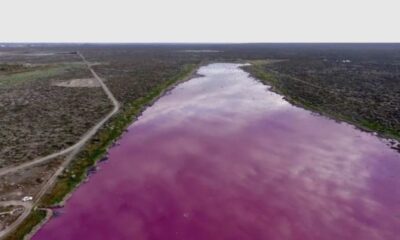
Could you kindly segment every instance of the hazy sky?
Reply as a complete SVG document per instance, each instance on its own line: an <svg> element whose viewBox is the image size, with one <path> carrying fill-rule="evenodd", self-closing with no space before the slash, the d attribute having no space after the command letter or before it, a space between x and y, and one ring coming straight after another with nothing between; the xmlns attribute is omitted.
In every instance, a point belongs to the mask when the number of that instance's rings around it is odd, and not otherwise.
<svg viewBox="0 0 400 240"><path fill-rule="evenodd" d="M258 0L144 0L140 1L136 0L0 0L0 42L136 42L298 42L341 42L345 41L360 42L370 41L389 42L400 42L400 1L396 0Z"/></svg>

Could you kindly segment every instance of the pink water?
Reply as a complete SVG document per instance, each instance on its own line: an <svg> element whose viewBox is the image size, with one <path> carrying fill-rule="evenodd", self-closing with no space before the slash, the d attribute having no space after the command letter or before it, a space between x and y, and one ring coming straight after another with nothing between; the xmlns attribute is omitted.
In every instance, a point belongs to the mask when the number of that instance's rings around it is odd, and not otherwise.
<svg viewBox="0 0 400 240"><path fill-rule="evenodd" d="M293 106L242 71L237 64L213 64L201 68L198 73L206 75L181 84L146 110L137 122L133 123L119 141L120 145L109 150L109 161L100 164L100 170L73 193L59 217L52 218L32 239L76 240L81 239L100 240L104 239L165 240L175 239L190 240L271 240L275 239L322 240L339 240L400 239L400 155L372 134L362 132L347 124L341 124Z"/></svg>

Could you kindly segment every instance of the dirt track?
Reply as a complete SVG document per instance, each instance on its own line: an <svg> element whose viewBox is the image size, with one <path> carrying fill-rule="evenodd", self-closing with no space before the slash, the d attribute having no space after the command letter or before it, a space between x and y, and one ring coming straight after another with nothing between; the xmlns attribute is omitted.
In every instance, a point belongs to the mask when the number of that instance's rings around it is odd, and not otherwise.
<svg viewBox="0 0 400 240"><path fill-rule="evenodd" d="M0 206L9 206L14 205L23 206L24 208L24 212L20 215L16 221L15 221L4 230L2 231L0 231L0 239L2 238L12 230L16 228L29 214L32 208L33 208L33 204L31 202L15 201L3 201L5 202L0 202Z"/></svg>
<svg viewBox="0 0 400 240"><path fill-rule="evenodd" d="M85 63L95 79L97 79L107 96L110 100L114 106L111 112L110 112L100 121L86 133L82 136L80 140L73 145L67 148L55 153L39 158L28 163L23 164L16 166L9 167L0 169L0 176L13 172L17 171L24 168L30 167L35 165L65 154L68 154L64 162L47 182L43 187L36 197L33 203L18 201L14 201L0 202L0 205L8 206L9 205L22 205L26 208L23 213L17 220L10 225L4 230L0 232L0 239L5 236L13 230L28 216L30 212L33 207L47 191L55 182L57 178L74 158L74 157L79 151L82 147L113 115L119 111L120 106L118 102L114 96L102 80L93 69L91 64L86 59L82 54L78 52L77 55L81 57L82 61Z"/></svg>

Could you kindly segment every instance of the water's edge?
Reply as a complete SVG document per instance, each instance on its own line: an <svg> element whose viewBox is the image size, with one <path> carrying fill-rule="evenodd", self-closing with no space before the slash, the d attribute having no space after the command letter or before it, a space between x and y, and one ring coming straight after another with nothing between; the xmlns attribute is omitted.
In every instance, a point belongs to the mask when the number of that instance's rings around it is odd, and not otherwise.
<svg viewBox="0 0 400 240"><path fill-rule="evenodd" d="M135 115L131 122L130 122L123 128L125 129L135 122L138 118L148 107L152 106L155 102L177 86L178 85L186 81L190 80L199 76L196 74L199 68L205 65L207 65L210 63L203 63L196 66L193 66L191 71L182 78L178 79L171 84L164 88L160 94L153 98L149 101L141 106L139 113ZM31 231L24 234L26 236L21 236L25 239L29 239L52 217L53 213L52 209L46 208L39 208L34 210L31 214L35 214L36 211L46 211L46 217L39 222L34 227ZM61 202L56 204L57 207L63 206L67 200L71 197L74 192L85 180L88 176L86 175L74 188L65 195ZM250 77L258 81L264 85L271 86L271 90L284 97L286 97L285 95L279 92L274 90L273 86L266 81L260 79L256 77L250 72L243 68L242 69L251 76ZM110 142L106 148L106 152L96 157L95 161L90 167L96 166L98 162L103 156L107 154L107 150L111 147L113 142ZM294 103L286 98L284 99L294 106L299 107L308 111L315 112L315 110L307 108L299 104ZM323 113L317 112L323 116L329 119L337 121L337 120L342 121L344 120L336 118L333 116L327 115ZM361 130L367 130L361 128L355 124L351 122L344 121L350 125ZM116 136L113 140L119 139L123 137L124 131L120 136ZM20 238L6 238L7 239L22 239ZM16 231L20 228L19 226Z"/></svg>
<svg viewBox="0 0 400 240"><path fill-rule="evenodd" d="M327 239L332 239L336 236L349 236L351 229L369 239L368 231L384 234L380 229L386 226L390 236L396 233L396 220L392 216L395 201L399 196L392 190L400 185L399 179L394 177L400 168L398 157L393 150L386 149L381 138L359 131L352 125L314 114L285 100L281 95L272 92L269 85L263 83L238 68L240 64L211 64L198 70L205 77L195 78L178 86L142 114L138 121L133 121L116 146L109 151L110 162L85 185L78 189L63 210L63 217L52 220L33 239L58 238L67 239L72 236L91 239L109 234L123 236L127 234L144 239L148 236L170 236L165 239L175 239L175 230L179 229L183 237L196 236L200 239L213 239L218 236L266 237L293 231L311 240L319 234L326 234ZM267 223L279 229L283 216L285 225L294 227L280 231L270 231L262 226ZM120 226L130 225L137 222L138 232L120 231ZM214 235L214 228L223 218L228 227ZM121 214L121 219L107 222L114 214ZM234 213L224 206L218 204L229 201ZM334 228L329 222L335 219L339 224ZM97 209L107 209L100 217ZM95 226L105 226L100 233ZM312 226L313 231L300 232ZM93 227L80 228L83 223ZM259 207L247 209L249 204ZM376 224L364 224L375 220ZM231 214L237 217L226 219ZM304 222L300 227L295 223ZM306 209L304 213L296 209ZM115 207L108 206L111 201ZM189 214L195 218L188 219ZM156 226L150 223L157 221Z"/></svg>
<svg viewBox="0 0 400 240"><path fill-rule="evenodd" d="M89 176L85 170L85 175L78 184L66 194L61 201L61 202L44 207L34 208L27 218L12 232L4 238L4 240L27 239L31 239L36 232L51 219L54 214L53 207L63 207L66 201L71 197L75 190L81 186ZM132 121L126 124L123 128L125 131L132 123L136 121L145 110L152 105L163 96L178 85L193 78L201 76L197 74L198 69L207 64L205 61L200 63L191 65L188 72L181 72L177 75L171 78L172 81L160 90L162 91L156 96L139 106L139 110L132 117ZM96 167L100 159L107 155L108 149L112 147L113 142L119 139L123 136L124 132L123 130L120 135L117 136L107 143L105 152L95 157L93 164L89 165L86 169ZM112 126L115 119L124 114L124 112L120 112L108 122ZM76 163L79 159L72 161L70 165ZM123 111L127 112L131 109L126 109ZM86 151L83 148L81 152ZM46 214L43 216L43 211ZM99 132L100 132L104 129L102 128ZM78 155L77 158L81 158Z"/></svg>
<svg viewBox="0 0 400 240"><path fill-rule="evenodd" d="M270 90L284 97L284 99L294 106L296 106L317 114L326 118L334 120L338 122L343 122L351 125L361 131L374 134L375 135L382 139L388 140L389 146L395 149L400 153L400 137L389 133L375 130L364 125L360 122L355 121L348 118L342 117L314 107L310 105L308 106L300 102L295 100L291 97L279 89L269 77L276 79L276 76L272 76L264 77L263 74L268 74L259 68L258 64L253 64L250 66L245 66L240 68L251 75L250 76L265 85L271 86Z"/></svg>

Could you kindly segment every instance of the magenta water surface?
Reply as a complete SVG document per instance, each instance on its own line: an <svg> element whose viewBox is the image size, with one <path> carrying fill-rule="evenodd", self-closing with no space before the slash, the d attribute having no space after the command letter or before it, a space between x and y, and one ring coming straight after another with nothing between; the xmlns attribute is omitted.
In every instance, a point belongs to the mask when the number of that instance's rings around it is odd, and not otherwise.
<svg viewBox="0 0 400 240"><path fill-rule="evenodd" d="M198 73L204 75L181 84L145 111L138 121L132 124L119 141L120 145L110 149L109 161L101 164L98 172L90 177L89 181L77 189L67 203L60 216L51 219L32 239L39 240L46 239L69 240L116 240L123 239L146 240L256 240L290 239L307 240L330 240L347 239L358 240L383 239L391 240L400 239L400 155L372 134L362 132L347 124L341 124L293 106L271 91L264 85L251 78L235 64L218 64L201 67Z"/></svg>

